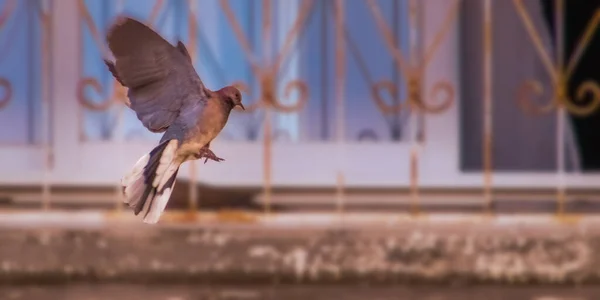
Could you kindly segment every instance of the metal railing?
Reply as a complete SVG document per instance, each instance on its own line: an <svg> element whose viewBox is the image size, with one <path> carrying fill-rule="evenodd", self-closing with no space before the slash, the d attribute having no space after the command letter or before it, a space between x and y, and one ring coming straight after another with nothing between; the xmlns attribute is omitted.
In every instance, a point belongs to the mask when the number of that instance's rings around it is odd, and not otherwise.
<svg viewBox="0 0 600 300"><path fill-rule="evenodd" d="M406 27L399 29L397 13L389 22L379 0L365 0L361 2L369 12L370 18L359 22L372 22L392 61L393 78L376 79L371 72L369 58L363 54L347 25L349 21L347 11L348 2L343 0L325 1L305 0L299 1L295 17L284 36L276 34L283 26L274 23L280 10L272 0L260 1L260 13L251 8L244 20L251 20L244 26L228 0L219 0L218 11L226 18L217 26L229 26L232 32L231 36L238 44L249 67L252 82L229 80L242 90L248 104L247 113L255 120L260 120L260 125L251 124L254 138L258 135L257 128L262 127L264 213L269 214L272 209L273 138L278 130L272 124L274 115L303 113L311 101L319 97L313 93L310 81L298 78L280 82L289 65L291 53L299 48L311 20L320 12L322 20L318 29L322 34L319 46L325 61L320 68L324 109L335 102L335 139L328 141L337 147L338 161L348 160L346 151L348 94L347 77L350 63L356 64L358 73L367 83L370 98L381 115L389 120L390 130L398 132L398 118L409 124L409 189L411 213L419 213L421 200L420 170L421 154L427 146L426 119L430 116L448 113L458 100L459 94L449 79L445 79L429 84L430 90L425 88L425 74L438 53L441 45L447 41L453 26L460 17L462 1L453 0L434 36L426 40L424 34L428 20L424 16L424 1L412 0L402 2L407 10ZM555 9L556 35L554 50L557 58L553 61L550 52L543 44L539 28L535 28L532 17L521 0L513 0L513 5L552 81L551 101L542 107L532 104L531 95L544 96L543 84L534 78L522 83L516 90L518 104L527 115L556 113L557 172L556 191L557 213L563 213L567 194L564 144L566 113L579 116L588 116L596 112L600 102L600 88L597 82L589 79L577 88L576 99L571 99L567 91L567 85L600 22L600 11L590 22L571 59L564 62L564 0L557 0ZM493 0L482 0L483 31L482 44L483 103L482 120L483 143L482 194L485 211L491 211L494 197L493 135L494 89ZM108 129L111 133L123 131L127 99L126 90L113 80L107 81L86 73L84 52L88 51L82 41L80 50L80 80L73 85L83 122L86 113L111 114L116 115ZM218 65L214 49L199 38L207 36L199 21L197 1L186 1L185 7L171 8L174 2L156 0L153 5L146 21L160 29L163 25L167 8L185 13L186 42L196 65L200 56L210 57ZM44 79L41 87L46 119L48 115L47 103L50 99L51 44L54 36L52 29L52 14L49 2L41 0L37 14L42 23L42 62L39 67ZM77 0L79 17L81 21L80 40L91 37L100 56L108 55L104 44L103 31L90 12L89 4L84 0ZM344 170L336 171L335 199L337 212L343 213L347 188ZM7 107L14 95L10 77L0 74L0 110ZM190 162L189 209L197 211L197 162ZM0 34L7 31L5 24L22 2L6 0L0 11ZM44 138L45 174L52 169L52 140L43 133ZM51 188L45 175L42 181L42 208L50 208ZM125 0L116 0L111 7L105 21L124 11ZM333 29L333 64L327 61L330 49L328 33L331 25ZM80 143L89 141L84 125L80 124ZM408 35L408 49L403 48L398 41L401 34ZM593 96L588 105L582 106L575 103L588 95ZM119 210L121 201L121 188L117 185L115 192ZM360 136L378 137L375 131L363 130ZM253 30L257 15L261 15L260 30ZM333 83L329 81L330 66L333 66ZM328 91L329 85L334 85L332 97ZM329 121L325 120L320 126L328 127ZM109 95L98 101L98 95ZM224 69L213 73L225 74ZM90 89L98 94L91 97ZM45 119L42 124L50 123ZM386 99L392 99L391 105Z"/></svg>

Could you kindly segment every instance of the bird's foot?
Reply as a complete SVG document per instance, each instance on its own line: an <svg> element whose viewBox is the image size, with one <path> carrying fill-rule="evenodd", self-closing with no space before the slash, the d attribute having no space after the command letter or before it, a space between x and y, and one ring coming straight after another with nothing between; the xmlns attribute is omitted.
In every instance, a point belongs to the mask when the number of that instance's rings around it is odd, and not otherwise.
<svg viewBox="0 0 600 300"><path fill-rule="evenodd" d="M217 162L224 161L224 159L216 156L213 151L206 147L203 147L196 156L196 158L200 159L205 158L204 164L205 163L210 159Z"/></svg>

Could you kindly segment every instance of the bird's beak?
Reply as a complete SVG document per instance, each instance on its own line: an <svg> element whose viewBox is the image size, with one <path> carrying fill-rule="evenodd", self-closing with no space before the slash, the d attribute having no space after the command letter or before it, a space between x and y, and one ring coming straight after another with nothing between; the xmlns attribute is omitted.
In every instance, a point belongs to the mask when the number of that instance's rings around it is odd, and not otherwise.
<svg viewBox="0 0 600 300"><path fill-rule="evenodd" d="M245 110L245 108L243 104L241 103L239 103L238 106L239 106L243 109L241 110Z"/></svg>

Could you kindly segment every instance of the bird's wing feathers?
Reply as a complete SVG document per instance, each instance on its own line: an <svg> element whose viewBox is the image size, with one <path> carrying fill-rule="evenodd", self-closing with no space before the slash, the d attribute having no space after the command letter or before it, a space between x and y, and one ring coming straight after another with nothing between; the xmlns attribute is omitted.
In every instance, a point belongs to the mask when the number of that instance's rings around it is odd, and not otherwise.
<svg viewBox="0 0 600 300"><path fill-rule="evenodd" d="M129 88L128 95L133 109L145 127L154 132L161 132L166 130L175 120L184 107L195 104L199 101L206 101L206 90L191 62L191 58L186 48L180 41L176 48L146 25L136 20L122 16L110 29L107 38L108 45L115 58L115 63L106 61L107 66L113 75L120 83Z"/></svg>
<svg viewBox="0 0 600 300"><path fill-rule="evenodd" d="M179 41L177 45L177 49L188 58L189 61L192 62L192 59L185 45L180 41Z"/></svg>

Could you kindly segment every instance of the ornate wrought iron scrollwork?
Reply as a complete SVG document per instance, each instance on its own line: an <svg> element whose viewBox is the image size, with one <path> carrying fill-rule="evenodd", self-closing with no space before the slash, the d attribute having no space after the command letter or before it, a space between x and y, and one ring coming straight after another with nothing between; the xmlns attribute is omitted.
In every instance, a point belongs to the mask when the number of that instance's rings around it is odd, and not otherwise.
<svg viewBox="0 0 600 300"><path fill-rule="evenodd" d="M275 82L272 76L260 76L260 85L261 95L259 101L252 101L251 104L246 107L246 112L253 112L262 107L268 107L282 113L294 113L302 110L308 101L309 95L309 89L305 82L298 80L289 81L285 84L283 96L287 98L290 97L292 92L296 91L299 93L299 97L296 103L291 105L283 104L276 95ZM252 90L245 82L237 81L232 84L232 85L238 88L243 94L250 95L252 94Z"/></svg>
<svg viewBox="0 0 600 300"><path fill-rule="evenodd" d="M278 111L290 113L292 112L301 111L305 105L308 100L309 96L309 89L306 83L300 80L293 80L286 83L284 90L284 97L288 98L293 91L295 90L299 92L299 97L297 102L293 105L283 105L276 101L273 105Z"/></svg>
<svg viewBox="0 0 600 300"><path fill-rule="evenodd" d="M281 65L288 51L290 50L293 39L300 34L313 7L314 0L303 1L299 14L290 30L285 38L284 45L277 55L274 62L265 66L260 66L257 62L249 42L229 5L227 0L221 0L220 4L228 21L236 34L236 38L241 45L247 60L250 63L253 74L259 80L260 94L259 99L248 106L245 112L253 112L260 108L269 108L282 113L294 113L302 110L306 104L309 98L309 86L303 81L298 79L289 81L284 84L283 96L288 99L295 90L300 94L296 104L288 105L282 103L277 95L276 80ZM245 82L238 81L233 84L243 93L248 95L253 93L251 89ZM270 21L266 21L263 25L263 38L266 38L270 33ZM270 8L270 1L268 0L264 5L264 9L268 11Z"/></svg>
<svg viewBox="0 0 600 300"><path fill-rule="evenodd" d="M427 99L438 99L439 95L446 95L443 99L436 104L432 104L425 102L421 91L419 78L414 77L408 79L408 96L406 101L401 101L395 105L390 105L386 103L381 94L384 91L393 97L397 97L398 90L395 84L388 80L383 80L376 83L372 86L372 92L373 98L379 110L384 114L396 114L400 112L405 108L402 103L408 104L412 109L416 109L428 113L435 114L444 112L453 104L455 97L454 90L450 83L446 81L439 81L435 83L429 92Z"/></svg>
<svg viewBox="0 0 600 300"><path fill-rule="evenodd" d="M425 113L436 114L444 112L452 105L455 100L455 94L454 89L448 80L437 81L425 97L422 92L422 83L425 71L432 60L440 45L442 40L448 33L450 23L457 17L460 1L456 0L448 13L440 30L438 30L430 46L425 49L425 57L419 61L415 66L408 63L402 51L395 43L395 38L382 13L376 1L372 0L367 0L371 12L375 20L379 30L383 35L385 43L388 49L392 54L398 68L402 73L406 79L408 94L406 101L401 101L401 103L408 103L411 109L418 110ZM384 103L380 95L380 90L385 90L389 93L393 94L397 93L397 89L394 84L388 81L376 83L373 87L374 93L374 99L381 112L385 114L399 113L404 107L400 104L391 106ZM441 102L437 104L431 104L424 99L437 99L440 94L445 96ZM409 13L415 14L416 10L412 8Z"/></svg>
<svg viewBox="0 0 600 300"><path fill-rule="evenodd" d="M535 96L539 97L543 96L545 92L542 83L538 80L527 80L521 84L517 91L517 102L523 111L533 114L544 114L550 112L555 109L556 105L555 99L549 103L545 105L537 105L533 104L532 97Z"/></svg>
<svg viewBox="0 0 600 300"><path fill-rule="evenodd" d="M103 100L99 103L96 103L87 97L85 91L86 87L91 87L96 93L101 94L102 92L102 87L96 78L88 77L84 77L78 82L77 87L77 92L78 102L84 107L92 111L105 111L110 108L112 104L118 103L122 103L129 107L130 105L129 99L128 99L125 88L119 84L115 81L113 81L113 95L110 97Z"/></svg>
<svg viewBox="0 0 600 300"><path fill-rule="evenodd" d="M576 91L576 97L571 101L565 101L564 104L568 111L576 115L581 116L589 115L596 111L600 106L600 87L596 81L591 80L587 80L579 85ZM579 106L574 104L574 102L584 102L586 94L592 97L590 103L586 106Z"/></svg>
<svg viewBox="0 0 600 300"><path fill-rule="evenodd" d="M547 95L540 81L530 79L523 82L517 89L517 101L519 105L526 113L537 114L545 114L562 107L568 112L577 116L587 116L597 111L600 106L600 87L597 81L591 80L586 80L576 87L574 98L568 95L568 83L582 55L590 42L594 32L596 32L600 23L600 9L596 12L576 46L574 53L570 58L566 68L563 63L562 55L564 51L564 43L557 43L558 58L553 63L547 50L543 45L540 33L535 28L531 17L521 0L513 0L514 5L546 69L552 80L552 94ZM549 103L540 105L534 103L533 95L540 97L544 95L552 97ZM556 27L557 32L562 32L560 28L564 27L564 19ZM560 4L558 14L564 14L564 5ZM578 105L584 102L588 103L584 105ZM563 41L559 36L558 40Z"/></svg>
<svg viewBox="0 0 600 300"><path fill-rule="evenodd" d="M433 114L438 114L443 112L449 109L454 102L456 98L453 86L447 81L436 81L430 90L430 94L428 95L428 99L439 99L439 95L445 95L445 97L440 101L436 104L423 102L419 102L420 109L428 113Z"/></svg>
<svg viewBox="0 0 600 300"><path fill-rule="evenodd" d="M596 81L592 80L587 80L580 84L576 89L574 98L568 95L567 90L567 84L563 83L555 84L550 102L546 104L534 104L534 96L540 97L546 94L542 83L538 80L529 79L522 83L517 90L517 102L524 112L537 115L550 113L562 105L569 113L578 116L587 116L597 111L600 106L600 87ZM589 100L586 105L579 105L576 103L585 103L587 98Z"/></svg>
<svg viewBox="0 0 600 300"><path fill-rule="evenodd" d="M77 98L79 103L84 107L92 111L105 111L111 106L113 102L111 98L105 99L100 103L95 103L87 97L85 92L87 87L93 88L97 93L102 94L102 88L100 84L96 78L86 77L80 80L77 84Z"/></svg>

